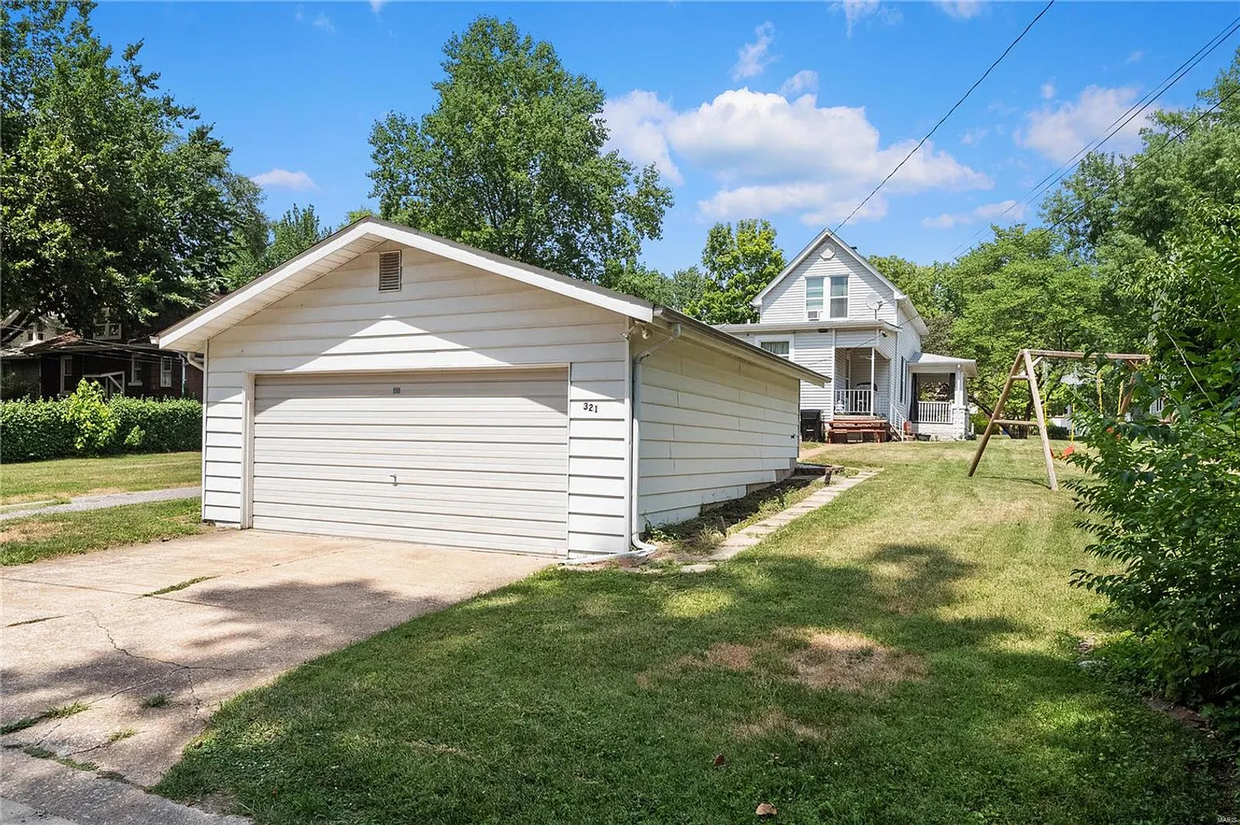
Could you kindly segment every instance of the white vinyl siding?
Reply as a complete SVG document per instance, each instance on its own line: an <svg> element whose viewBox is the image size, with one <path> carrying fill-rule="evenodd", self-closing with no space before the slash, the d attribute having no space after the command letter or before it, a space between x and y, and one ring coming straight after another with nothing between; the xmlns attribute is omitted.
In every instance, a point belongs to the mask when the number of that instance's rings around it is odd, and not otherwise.
<svg viewBox="0 0 1240 825"><path fill-rule="evenodd" d="M772 483L788 475L797 457L798 379L680 340L656 352L642 366L639 519L650 526L674 523L700 514L702 505L744 496L751 486Z"/></svg>
<svg viewBox="0 0 1240 825"><path fill-rule="evenodd" d="M246 408L256 374L317 374L330 382L332 373L568 366L568 549L574 553L618 552L628 548L626 463L628 386L627 318L561 295L386 241L210 339L206 391L203 517L233 526L245 525L245 446L248 435ZM403 291L379 294L376 284L379 251L402 250Z"/></svg>
<svg viewBox="0 0 1240 825"><path fill-rule="evenodd" d="M810 255L771 290L764 299L760 311L760 322L765 323L795 323L807 321L807 285L811 279L824 278L824 289L829 291L831 277L847 277L847 319L857 321L875 321L875 312L866 306L867 298L876 293L884 302L877 312L877 320L896 323L896 311L894 293L892 289L849 255L841 251L828 261L816 252ZM827 305L822 318L836 319Z"/></svg>
<svg viewBox="0 0 1240 825"><path fill-rule="evenodd" d="M567 485L567 370L512 370L367 373L333 376L258 376L254 407L253 524L256 528L403 540L438 546L559 554L566 550Z"/></svg>

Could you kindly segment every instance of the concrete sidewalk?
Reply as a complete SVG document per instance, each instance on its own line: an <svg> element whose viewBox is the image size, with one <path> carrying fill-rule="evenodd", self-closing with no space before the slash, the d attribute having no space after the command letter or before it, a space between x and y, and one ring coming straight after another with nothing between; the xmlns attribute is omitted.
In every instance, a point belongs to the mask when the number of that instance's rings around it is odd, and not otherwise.
<svg viewBox="0 0 1240 825"><path fill-rule="evenodd" d="M244 817L213 814L153 795L124 782L100 778L91 773L64 766L50 759L35 758L12 749L6 749L0 756L0 770L3 774L6 791L20 797L24 802L0 797L0 823L7 825L112 825L119 822L128 825L248 825L252 821Z"/></svg>
<svg viewBox="0 0 1240 825"><path fill-rule="evenodd" d="M5 512L0 514L0 521L36 515L95 510L132 504L198 497L201 495L201 487L186 487L77 497L67 503Z"/></svg>

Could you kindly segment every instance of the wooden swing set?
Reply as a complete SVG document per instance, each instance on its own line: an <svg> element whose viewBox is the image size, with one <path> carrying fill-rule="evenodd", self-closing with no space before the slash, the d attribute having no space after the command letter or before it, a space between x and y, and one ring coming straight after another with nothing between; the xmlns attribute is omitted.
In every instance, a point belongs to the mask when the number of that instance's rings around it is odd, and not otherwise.
<svg viewBox="0 0 1240 825"><path fill-rule="evenodd" d="M1051 491L1059 489L1046 423L1045 410L1036 374L1036 367L1048 359L1083 361L1092 356L1083 352L1029 349L1022 349L1017 355L974 456L968 472L969 477L973 476L990 438L996 428L1002 426L1038 427ZM1031 420L1004 418L1005 407L1013 386L1016 381L1028 381L1035 419ZM1131 370L1120 400L1118 414L1123 416L1131 402L1131 372L1138 365L1149 361L1149 355L1124 353L1106 353L1101 357L1124 364Z"/></svg>

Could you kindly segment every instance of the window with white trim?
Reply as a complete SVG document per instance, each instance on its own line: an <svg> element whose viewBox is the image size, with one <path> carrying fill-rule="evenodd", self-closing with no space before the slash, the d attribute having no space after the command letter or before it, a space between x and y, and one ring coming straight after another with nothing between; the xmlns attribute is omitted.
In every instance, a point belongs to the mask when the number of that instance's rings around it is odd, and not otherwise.
<svg viewBox="0 0 1240 825"><path fill-rule="evenodd" d="M131 354L131 358L128 383L132 386L136 386L141 384L141 366L138 354Z"/></svg>
<svg viewBox="0 0 1240 825"><path fill-rule="evenodd" d="M169 357L162 357L160 363L160 388L168 388L172 387L173 377L173 359Z"/></svg>
<svg viewBox="0 0 1240 825"><path fill-rule="evenodd" d="M70 392L67 379L72 378L72 356L62 356L60 360L60 394L66 394Z"/></svg>
<svg viewBox="0 0 1240 825"><path fill-rule="evenodd" d="M824 278L815 276L805 278L806 292L806 315L809 320L814 320L820 317L823 309L823 290Z"/></svg>
<svg viewBox="0 0 1240 825"><path fill-rule="evenodd" d="M832 276L830 280L830 308L829 318L848 318L848 275L842 276Z"/></svg>
<svg viewBox="0 0 1240 825"><path fill-rule="evenodd" d="M758 345L763 349L773 354L786 359L790 358L791 342L786 339L771 339L769 340L761 340Z"/></svg>

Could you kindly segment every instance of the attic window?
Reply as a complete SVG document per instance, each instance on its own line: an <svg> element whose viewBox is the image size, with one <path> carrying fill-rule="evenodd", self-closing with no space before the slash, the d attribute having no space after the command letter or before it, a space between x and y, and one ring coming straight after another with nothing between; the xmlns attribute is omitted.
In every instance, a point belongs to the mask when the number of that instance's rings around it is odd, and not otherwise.
<svg viewBox="0 0 1240 825"><path fill-rule="evenodd" d="M378 291L383 292L400 291L402 287L402 267L401 250L387 252L382 252L379 256L379 276Z"/></svg>

